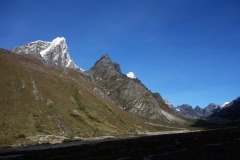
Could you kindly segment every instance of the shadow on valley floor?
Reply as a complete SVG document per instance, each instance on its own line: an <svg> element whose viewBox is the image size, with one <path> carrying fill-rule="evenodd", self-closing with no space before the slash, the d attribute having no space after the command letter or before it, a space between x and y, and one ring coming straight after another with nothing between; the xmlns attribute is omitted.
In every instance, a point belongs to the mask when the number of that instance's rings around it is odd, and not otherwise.
<svg viewBox="0 0 240 160"><path fill-rule="evenodd" d="M196 121L190 126L193 127L205 129L210 129L215 128L219 125L218 124L209 122L205 120L200 119L196 119L198 120L194 120Z"/></svg>
<svg viewBox="0 0 240 160"><path fill-rule="evenodd" d="M240 120L232 120L216 117L209 117L204 120L202 119L195 120L195 121L191 126L191 127L203 129L210 129L223 128L236 127L240 126Z"/></svg>
<svg viewBox="0 0 240 160"><path fill-rule="evenodd" d="M232 159L240 159L240 126L234 127L215 129L203 131L184 133L149 136L145 136L136 138L114 139L109 139L102 141L92 141L76 144L76 142L68 143L54 146L48 145L43 146L41 149L37 148L26 148L6 149L0 150L0 159L75 159L119 159L117 160L126 159L141 159L145 160L166 159Z"/></svg>

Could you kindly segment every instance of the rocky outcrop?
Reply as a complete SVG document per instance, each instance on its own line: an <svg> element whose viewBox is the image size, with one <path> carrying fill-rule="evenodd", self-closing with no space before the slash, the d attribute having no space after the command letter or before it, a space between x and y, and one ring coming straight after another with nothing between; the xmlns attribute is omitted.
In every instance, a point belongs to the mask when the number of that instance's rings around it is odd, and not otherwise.
<svg viewBox="0 0 240 160"><path fill-rule="evenodd" d="M68 54L68 49L65 38L63 38L57 37L57 38L52 41L53 42L48 42L39 40L34 42L27 43L24 45L19 47L19 46L16 47L11 51L17 54L23 54L28 56L29 57L37 58L47 65L65 67L77 70L82 70L82 69L78 67L70 57L69 52Z"/></svg>

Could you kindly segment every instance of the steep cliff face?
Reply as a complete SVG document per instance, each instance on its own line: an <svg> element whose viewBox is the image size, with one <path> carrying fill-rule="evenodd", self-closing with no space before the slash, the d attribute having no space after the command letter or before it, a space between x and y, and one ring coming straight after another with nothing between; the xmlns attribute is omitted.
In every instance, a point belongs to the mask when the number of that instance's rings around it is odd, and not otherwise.
<svg viewBox="0 0 240 160"><path fill-rule="evenodd" d="M109 99L113 103L119 107L136 115L150 119L155 120L162 120L166 122L173 123L178 123L180 118L177 117L168 107L163 101L162 97L157 93L153 93L146 88L141 82L141 81L136 78L130 78L122 73L119 64L112 62L108 55L105 55L97 61L91 69L87 73L91 76L93 81L95 82L96 86L94 90L103 97Z"/></svg>

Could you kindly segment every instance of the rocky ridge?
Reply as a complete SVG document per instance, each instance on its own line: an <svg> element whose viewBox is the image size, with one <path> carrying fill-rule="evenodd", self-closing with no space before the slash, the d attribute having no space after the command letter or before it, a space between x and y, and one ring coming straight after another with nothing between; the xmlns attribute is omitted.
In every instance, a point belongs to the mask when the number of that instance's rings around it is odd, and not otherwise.
<svg viewBox="0 0 240 160"><path fill-rule="evenodd" d="M167 106L163 101L162 97L157 93L153 93L144 86L139 79L135 78L130 78L121 72L120 65L112 61L108 55L105 55L99 59L90 70L86 72L92 79L93 82L95 82L96 86L94 89L95 92L99 94L103 97L106 98L119 107L136 115L154 120L159 120L164 121L168 123L183 123L183 120L174 114Z"/></svg>
<svg viewBox="0 0 240 160"><path fill-rule="evenodd" d="M213 103L210 103L209 105L204 108L199 108L201 107L197 106L193 109L193 107L191 105L185 104L175 107L172 108L174 111L176 113L183 116L193 118L195 119L208 117L215 113L221 109L221 106Z"/></svg>
<svg viewBox="0 0 240 160"><path fill-rule="evenodd" d="M185 117L197 119L201 119L214 123L223 123L228 122L232 120L239 120L240 118L240 97L239 97L230 102L226 102L221 106L217 104L211 103L207 106L204 108L197 106L194 108L190 105L189 104L185 104L175 107L173 106L169 100L165 99L164 100L165 104L175 112L175 113Z"/></svg>

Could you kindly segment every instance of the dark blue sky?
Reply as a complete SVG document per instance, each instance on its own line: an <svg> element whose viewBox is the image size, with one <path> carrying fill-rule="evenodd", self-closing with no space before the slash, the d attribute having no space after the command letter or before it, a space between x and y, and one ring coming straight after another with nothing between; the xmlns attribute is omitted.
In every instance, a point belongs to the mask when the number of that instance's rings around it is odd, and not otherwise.
<svg viewBox="0 0 240 160"><path fill-rule="evenodd" d="M70 55L77 65L86 70L90 69L101 56L108 53L111 59L120 64L123 73L133 72L148 88L154 92L159 92L163 98L169 99L175 106L187 103L193 106L199 105L203 108L212 102L222 105L226 101L230 101L240 95L240 67L239 63L240 57L240 0L201 0L197 1L191 0L92 0L20 0L1 0L0 3L1 8L0 13L0 47L7 49L11 49L16 46L20 46L26 43L38 40L51 41L57 37L65 37L68 45Z"/></svg>

